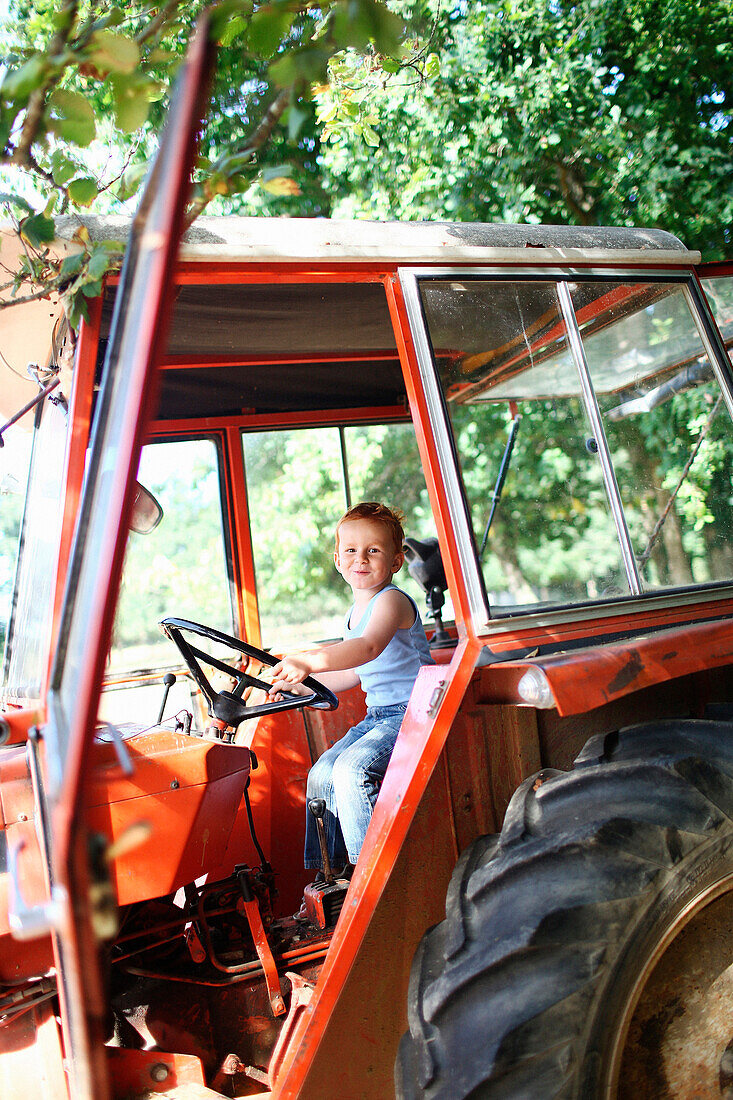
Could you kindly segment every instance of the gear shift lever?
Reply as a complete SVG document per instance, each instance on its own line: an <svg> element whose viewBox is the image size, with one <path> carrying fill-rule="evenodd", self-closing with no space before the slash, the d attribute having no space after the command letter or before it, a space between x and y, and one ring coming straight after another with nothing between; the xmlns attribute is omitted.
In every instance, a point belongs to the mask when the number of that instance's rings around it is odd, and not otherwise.
<svg viewBox="0 0 733 1100"><path fill-rule="evenodd" d="M320 798L313 798L308 803L308 808L315 820L322 859L325 880L328 885L334 882L334 876L328 854L324 823L323 819L326 807L326 803L324 799Z"/></svg>

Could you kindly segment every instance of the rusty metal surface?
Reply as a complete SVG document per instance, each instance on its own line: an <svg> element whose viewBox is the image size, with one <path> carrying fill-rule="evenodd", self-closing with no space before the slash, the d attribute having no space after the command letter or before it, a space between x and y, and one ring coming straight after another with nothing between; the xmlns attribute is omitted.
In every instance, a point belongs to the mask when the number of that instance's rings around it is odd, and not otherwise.
<svg viewBox="0 0 733 1100"><path fill-rule="evenodd" d="M250 901L244 901L243 906L251 931L256 951L264 972L267 986L269 999L273 1015L280 1016L285 1014L286 1008L276 964L262 923L262 919L257 901L255 897Z"/></svg>
<svg viewBox="0 0 733 1100"><path fill-rule="evenodd" d="M530 667L540 668L548 680L557 711L561 716L581 714L656 684L668 682L692 673L733 665L733 617L716 621L682 625L615 644L608 643L535 658L530 661L510 661L485 668L482 679L487 702L521 705L522 701L517 690L519 680Z"/></svg>
<svg viewBox="0 0 733 1100"><path fill-rule="evenodd" d="M152 978L139 978L130 986L114 994L115 1048L142 1052L152 1059L155 1051L175 1052L194 1058L201 1066L201 1082L235 1096L258 1095L269 1088L268 1071L272 1060L279 1061L278 1043L283 1035L287 1036L310 998L320 967L318 962L297 964L297 970L286 970L280 980L290 1013L285 1020L273 1018L266 983L257 975L232 984L212 986L194 981L174 982Z"/></svg>
<svg viewBox="0 0 733 1100"><path fill-rule="evenodd" d="M728 893L710 903L695 916L670 944L647 981L631 1022L625 1044L617 1100L728 1100L733 1094L733 978L733 894Z"/></svg>
<svg viewBox="0 0 733 1100"><path fill-rule="evenodd" d="M108 1048L108 1057L113 1100L133 1100L155 1094L166 1094L182 1085L189 1084L205 1085L203 1069L200 1059L194 1056L160 1051L148 1051L117 1048Z"/></svg>

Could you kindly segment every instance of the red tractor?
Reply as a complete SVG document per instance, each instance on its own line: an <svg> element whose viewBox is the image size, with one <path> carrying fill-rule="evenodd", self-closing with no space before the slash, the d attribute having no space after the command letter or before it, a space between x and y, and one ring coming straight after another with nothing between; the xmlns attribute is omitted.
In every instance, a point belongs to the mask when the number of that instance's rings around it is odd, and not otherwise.
<svg viewBox="0 0 733 1100"><path fill-rule="evenodd" d="M4 1099L265 1096L282 1098L657 1097L725 1096L733 1088L732 925L733 910L733 376L727 350L733 338L733 268L703 266L676 238L658 230L201 218L178 245L200 95L194 56L138 216L131 227L86 219L91 239L130 232L123 273L108 280L77 335L56 326L45 398L38 403L12 614L5 650L0 730L0 1091ZM302 866L306 773L364 710L358 688L336 699L315 680L307 697L267 699L267 670L287 647L336 636L343 600L327 570L332 525L348 504L367 498L399 505L407 515L408 586L421 600L436 663L420 671L354 875L311 886Z"/></svg>

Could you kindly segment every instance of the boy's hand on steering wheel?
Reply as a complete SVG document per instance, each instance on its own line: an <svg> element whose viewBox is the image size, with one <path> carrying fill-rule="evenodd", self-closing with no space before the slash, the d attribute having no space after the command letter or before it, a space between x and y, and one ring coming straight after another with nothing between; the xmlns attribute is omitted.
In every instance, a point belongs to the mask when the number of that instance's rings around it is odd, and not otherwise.
<svg viewBox="0 0 733 1100"><path fill-rule="evenodd" d="M285 657L271 669L272 682L269 694L270 698L277 695L281 691L288 691L295 694L304 695L310 694L307 688L302 687L302 682L310 673L310 668L306 661L295 657Z"/></svg>

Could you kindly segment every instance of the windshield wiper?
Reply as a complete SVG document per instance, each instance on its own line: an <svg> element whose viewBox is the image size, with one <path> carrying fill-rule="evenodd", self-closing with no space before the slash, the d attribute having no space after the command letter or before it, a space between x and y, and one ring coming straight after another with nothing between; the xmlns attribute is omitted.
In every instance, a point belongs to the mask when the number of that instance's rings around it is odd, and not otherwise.
<svg viewBox="0 0 733 1100"><path fill-rule="evenodd" d="M492 497L492 503L479 551L479 561L481 561L486 547L490 530L502 493L521 419L521 414L515 412L512 422L508 439L504 451Z"/></svg>

